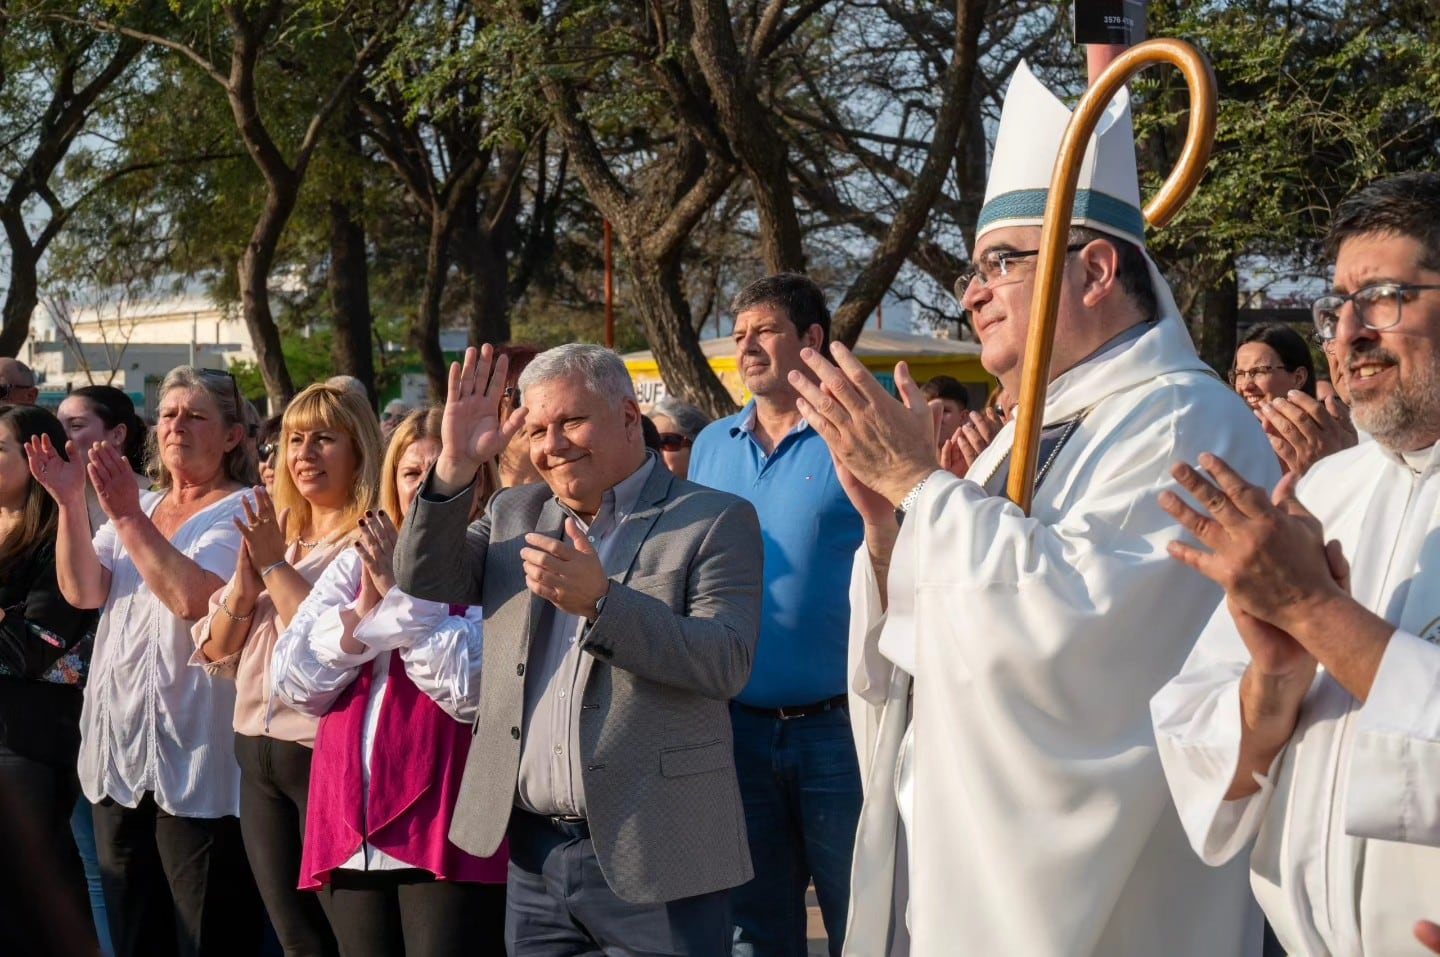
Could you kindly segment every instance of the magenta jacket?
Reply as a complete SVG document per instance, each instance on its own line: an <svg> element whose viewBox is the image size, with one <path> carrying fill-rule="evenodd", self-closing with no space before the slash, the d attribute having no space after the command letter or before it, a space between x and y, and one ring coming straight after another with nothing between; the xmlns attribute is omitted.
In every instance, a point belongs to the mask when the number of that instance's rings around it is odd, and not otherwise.
<svg viewBox="0 0 1440 957"><path fill-rule="evenodd" d="M314 890L329 881L331 873L367 843L402 862L432 872L439 880L487 883L505 883L509 849L504 843L492 857L479 858L462 851L447 839L469 747L470 727L454 719L417 688L406 673L400 655L391 652L387 682L372 751L368 809L363 793L363 735L366 709L373 680L373 668L365 667L319 723L312 766L299 889Z"/></svg>

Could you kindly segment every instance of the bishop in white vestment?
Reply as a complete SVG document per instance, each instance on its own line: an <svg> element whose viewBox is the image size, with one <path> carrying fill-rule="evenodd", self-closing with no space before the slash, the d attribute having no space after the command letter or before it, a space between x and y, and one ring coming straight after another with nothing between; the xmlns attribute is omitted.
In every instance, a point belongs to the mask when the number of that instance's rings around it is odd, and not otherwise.
<svg viewBox="0 0 1440 957"><path fill-rule="evenodd" d="M852 717L868 778L857 844L845 953L862 957L902 953L920 954L1037 957L1232 957L1260 952L1259 917L1239 869L1208 871L1187 852L1183 830L1166 788L1149 720L1148 699L1179 668L1222 594L1214 584L1166 556L1176 526L1157 503L1173 461L1221 446L1250 480L1273 484L1280 472L1254 416L1197 356L1167 287L1145 254L1128 103L1122 93L1091 145L1081 178L1062 287L1062 302L1041 444L1039 484L1030 517L1003 497L1014 428L1008 425L961 480L913 452L924 440L924 409L903 366L896 373L910 411L865 381L844 349L834 350L840 371L808 358L820 382L802 387L807 419L826 436L867 524L867 545L857 557L852 588ZM1046 186L1069 111L1022 66L1009 88L975 247L977 275L959 290L983 343L982 361L1014 396L1018 387ZM899 505L904 523L886 539L886 512Z"/></svg>
<svg viewBox="0 0 1440 957"><path fill-rule="evenodd" d="M1298 506L1281 491L1277 503L1228 483L1216 469L1218 489L1190 471L1188 486L1211 515L1210 524L1170 503L1211 552L1177 549L1177 554L1226 586L1231 608L1219 607L1181 673L1153 698L1152 711L1166 773L1195 852L1213 865L1249 858L1253 888L1287 953L1307 957L1424 954L1411 932L1416 919L1440 915L1440 646L1440 376L1440 175L1401 176L1369 186L1339 208L1330 245L1338 251L1333 294L1315 304L1316 323L1348 375L1355 421L1376 439L1318 462L1298 485ZM1327 568L1326 540L1339 542L1350 567Z"/></svg>

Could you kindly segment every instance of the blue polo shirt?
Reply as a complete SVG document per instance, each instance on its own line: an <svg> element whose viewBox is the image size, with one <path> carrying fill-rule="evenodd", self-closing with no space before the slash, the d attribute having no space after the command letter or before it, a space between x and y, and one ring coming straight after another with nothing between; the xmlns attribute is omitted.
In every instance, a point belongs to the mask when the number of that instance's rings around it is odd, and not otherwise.
<svg viewBox="0 0 1440 957"><path fill-rule="evenodd" d="M755 405L753 401L737 414L713 423L701 432L693 446L688 476L691 481L743 497L757 509L764 543L764 600L760 634L751 678L736 700L757 707L797 706L818 702L845 693L849 614L848 591L854 556L863 539L863 523L839 483L824 439L803 421L767 456L754 437Z"/></svg>

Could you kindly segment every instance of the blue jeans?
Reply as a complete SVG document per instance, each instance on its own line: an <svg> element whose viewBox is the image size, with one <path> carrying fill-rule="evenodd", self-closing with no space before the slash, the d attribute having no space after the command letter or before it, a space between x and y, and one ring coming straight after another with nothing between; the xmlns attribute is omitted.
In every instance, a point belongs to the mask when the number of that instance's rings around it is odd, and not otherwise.
<svg viewBox="0 0 1440 957"><path fill-rule="evenodd" d="M514 810L508 831L510 855L506 893L505 952L511 957L616 957L629 954L650 957L725 957L733 922L729 891L721 890L665 902L641 904L624 901L611 889L603 875L586 825L553 824L546 818ZM475 953L488 954L494 951L481 946Z"/></svg>
<svg viewBox="0 0 1440 957"><path fill-rule="evenodd" d="M862 802L860 774L848 713L842 708L804 717L783 719L732 702L731 711L737 769L755 878L731 893L736 922L732 957L803 957L807 954L805 894L813 879L832 957L840 955L846 920L853 846Z"/></svg>
<svg viewBox="0 0 1440 957"><path fill-rule="evenodd" d="M89 901L102 957L113 957L113 953L96 846L95 833L91 804L81 795L76 804L71 819L71 828L82 864L88 891Z"/></svg>

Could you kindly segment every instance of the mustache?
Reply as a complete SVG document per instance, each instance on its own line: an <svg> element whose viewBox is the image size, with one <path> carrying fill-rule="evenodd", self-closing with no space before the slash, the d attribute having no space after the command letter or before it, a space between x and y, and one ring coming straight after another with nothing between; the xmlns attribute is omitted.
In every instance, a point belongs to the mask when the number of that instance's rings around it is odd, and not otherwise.
<svg viewBox="0 0 1440 957"><path fill-rule="evenodd" d="M1398 364L1398 357L1388 350L1377 344L1366 349L1353 351L1346 363L1346 373L1353 373L1361 362L1373 362L1378 361L1393 364Z"/></svg>

